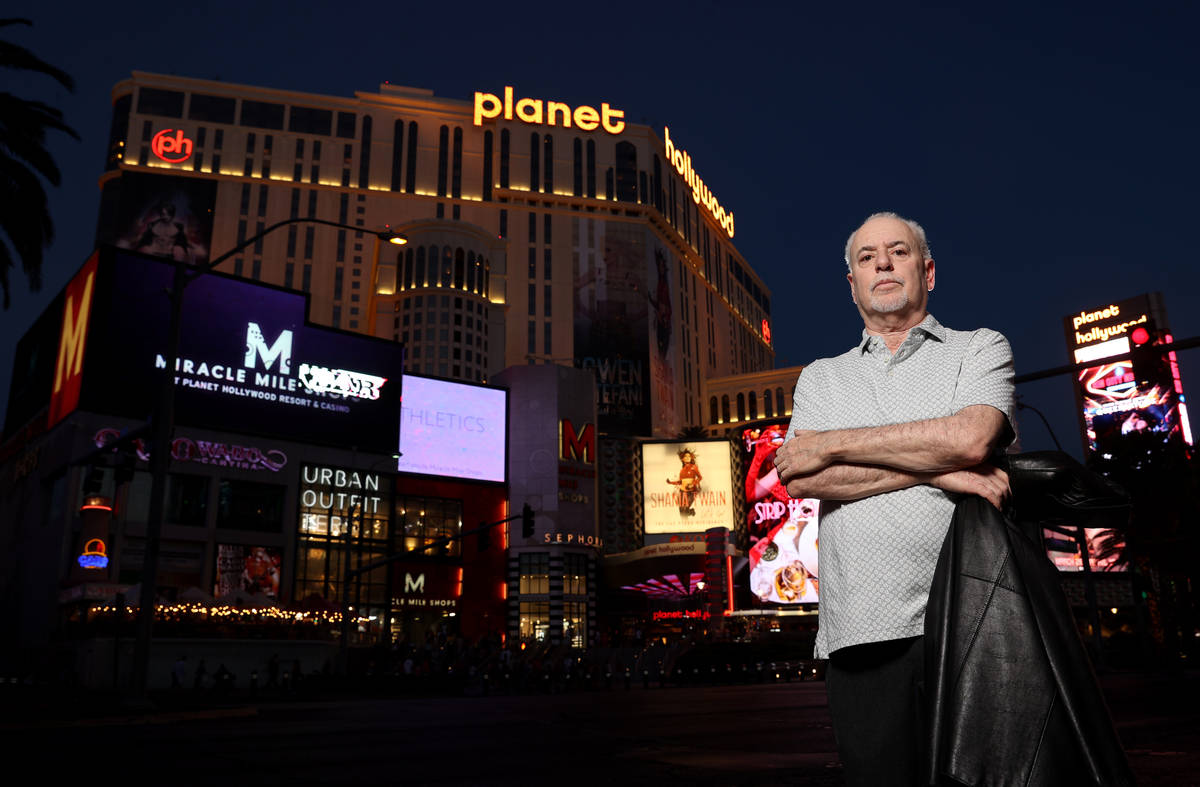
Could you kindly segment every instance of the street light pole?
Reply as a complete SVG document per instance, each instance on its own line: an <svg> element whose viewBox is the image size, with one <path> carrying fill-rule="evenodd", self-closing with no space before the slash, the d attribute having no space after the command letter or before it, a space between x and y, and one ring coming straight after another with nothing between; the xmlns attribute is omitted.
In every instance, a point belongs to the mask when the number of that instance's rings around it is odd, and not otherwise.
<svg viewBox="0 0 1200 787"><path fill-rule="evenodd" d="M171 440L174 432L175 370L180 348L184 289L187 284L280 227L300 223L314 223L358 232L369 231L379 239L401 245L407 243L407 238L390 230L372 231L356 226L314 218L290 218L271 225L227 252L201 265L189 266L182 260L174 260L172 283L168 294L170 307L164 371L152 417L152 439L150 465L152 480L145 537L139 612L132 666L131 687L135 698L144 699L147 690L161 535L164 516L167 473Z"/></svg>

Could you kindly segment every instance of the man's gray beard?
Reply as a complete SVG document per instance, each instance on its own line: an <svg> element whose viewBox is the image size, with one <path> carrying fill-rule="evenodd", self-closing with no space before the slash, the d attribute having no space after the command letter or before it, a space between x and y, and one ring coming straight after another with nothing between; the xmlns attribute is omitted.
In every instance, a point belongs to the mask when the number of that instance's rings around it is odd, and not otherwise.
<svg viewBox="0 0 1200 787"><path fill-rule="evenodd" d="M875 312L882 313L890 313L902 310L909 304L909 297L906 290L902 289L898 293L882 296L876 296L873 292L869 297L872 308Z"/></svg>

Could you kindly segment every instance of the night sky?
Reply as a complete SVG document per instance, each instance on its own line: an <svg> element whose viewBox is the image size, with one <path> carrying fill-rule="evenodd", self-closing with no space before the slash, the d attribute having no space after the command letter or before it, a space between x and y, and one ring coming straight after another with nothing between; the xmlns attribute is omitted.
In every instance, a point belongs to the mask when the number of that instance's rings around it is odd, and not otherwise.
<svg viewBox="0 0 1200 787"><path fill-rule="evenodd" d="M841 352L857 341L862 323L849 298L842 253L847 234L869 213L891 209L925 225L939 272L930 310L948 327L992 327L1010 337L1019 374L1067 363L1062 317L1149 291L1163 291L1176 338L1200 335L1200 259L1197 140L1200 13L1196 4L936 4L696 3L344 3L19 3L2 14L32 18L34 28L8 27L2 34L75 76L78 90L69 95L48 78L4 72L4 89L59 106L83 141L55 134L51 148L65 175L50 201L59 236L47 255L41 292L31 293L20 271L13 272L13 307L0 314L0 414L7 398L14 343L92 250L113 85L138 70L337 96L376 90L383 81L432 89L440 97L464 99L511 84L524 96L594 105L604 101L625 110L627 119L670 131L722 205L736 213L736 245L771 290L777 365L786 367ZM1078 456L1080 440L1068 377L1020 386L1017 393L1048 415L1063 446ZM1054 447L1041 421L1022 414L1020 428L1026 449ZM1181 353L1186 391L1200 393L1200 352Z"/></svg>

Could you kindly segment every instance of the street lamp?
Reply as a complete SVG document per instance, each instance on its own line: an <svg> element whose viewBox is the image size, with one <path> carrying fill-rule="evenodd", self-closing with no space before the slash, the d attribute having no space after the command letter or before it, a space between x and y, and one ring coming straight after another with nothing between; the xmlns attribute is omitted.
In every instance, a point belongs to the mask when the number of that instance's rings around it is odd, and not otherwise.
<svg viewBox="0 0 1200 787"><path fill-rule="evenodd" d="M152 449L150 464L152 481L146 529L139 614L133 660L132 687L136 697L144 698L148 681L149 655L153 624L158 562L165 503L165 488L169 457L169 448L174 425L175 368L179 352L184 288L192 281L275 230L287 225L302 223L319 224L357 232L372 232L379 242L384 241L401 245L408 242L406 237L387 228L380 231L366 230L362 227L314 218L289 218L271 225L227 252L201 265L189 266L182 260L175 260L172 284L169 292L170 304L165 371L152 417Z"/></svg>

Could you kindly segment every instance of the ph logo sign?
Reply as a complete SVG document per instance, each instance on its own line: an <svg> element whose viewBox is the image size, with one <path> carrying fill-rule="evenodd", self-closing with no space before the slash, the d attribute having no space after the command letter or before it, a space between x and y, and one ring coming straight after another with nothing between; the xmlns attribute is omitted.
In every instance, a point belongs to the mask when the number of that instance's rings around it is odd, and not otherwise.
<svg viewBox="0 0 1200 787"><path fill-rule="evenodd" d="M180 163L189 159L193 153L194 145L193 140L184 136L183 129L164 129L153 136L151 143L151 149L157 158L167 163Z"/></svg>

